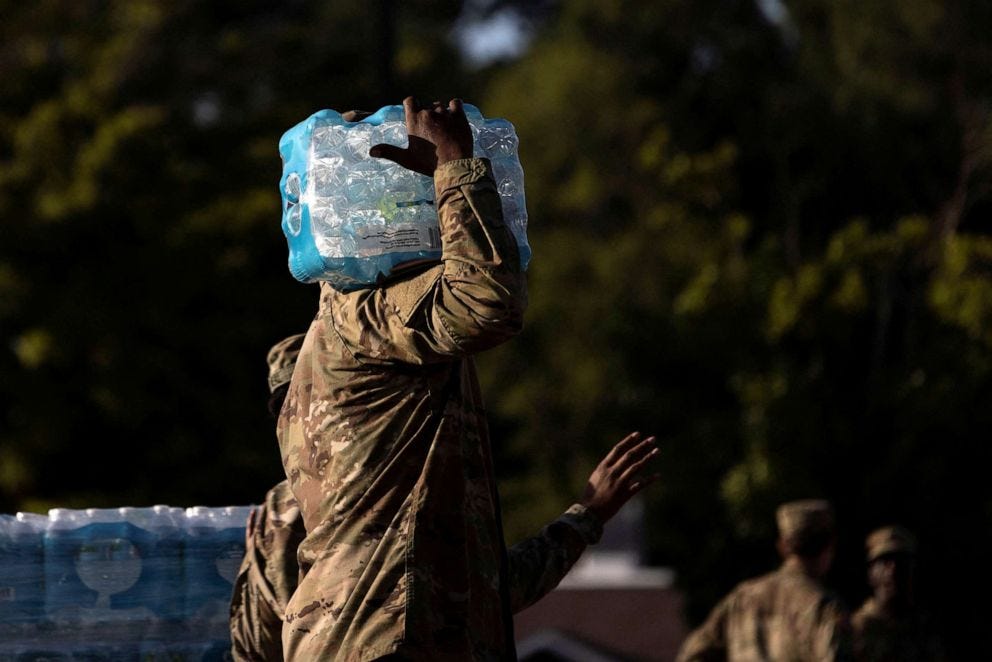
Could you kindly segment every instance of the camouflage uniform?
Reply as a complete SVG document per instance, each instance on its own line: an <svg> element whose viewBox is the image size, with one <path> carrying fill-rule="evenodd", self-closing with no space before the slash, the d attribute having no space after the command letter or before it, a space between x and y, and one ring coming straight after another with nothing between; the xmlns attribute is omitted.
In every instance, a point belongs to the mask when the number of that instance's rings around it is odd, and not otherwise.
<svg viewBox="0 0 992 662"><path fill-rule="evenodd" d="M503 541L487 426L472 355L507 340L520 330L527 291L516 244L504 222L488 160L465 159L440 165L434 178L442 243L442 263L397 277L388 285L344 293L322 283L319 311L307 334L277 427L283 462L308 532L299 549L301 581L286 610L283 642L287 660L368 660L394 653L418 659L454 660L512 658L513 646L508 560Z"/></svg>
<svg viewBox="0 0 992 662"><path fill-rule="evenodd" d="M283 660L281 636L286 606L298 582L297 547L306 534L298 506L286 480L269 490L247 531L245 557L236 580L231 610L232 657L238 661ZM602 524L583 506L576 504L535 536L522 541L509 550L509 598L512 611L516 612L532 604L555 587L580 556L586 545L598 541L602 532ZM297 334L276 344L267 355L269 389L272 394L290 381L305 334Z"/></svg>
<svg viewBox="0 0 992 662"><path fill-rule="evenodd" d="M234 660L249 662L270 662L283 660L281 637L286 606L297 585L299 572L296 550L306 534L298 507L286 480L269 490L254 520L254 527L246 541L246 554L235 583L231 612L232 654ZM581 505L576 504L534 536L514 545L509 551L509 599L514 613L526 608L555 588L589 544L598 543L603 527L596 517Z"/></svg>
<svg viewBox="0 0 992 662"><path fill-rule="evenodd" d="M945 658L942 646L927 617L914 607L899 615L890 612L874 597L869 597L852 618L857 658L866 662L898 661L903 662L936 662ZM916 553L916 543L914 537L902 527L883 527L870 534L866 541L867 560L869 564L888 554L902 554L912 558Z"/></svg>
<svg viewBox="0 0 992 662"><path fill-rule="evenodd" d="M246 554L235 582L231 610L232 656L237 661L275 661L283 659L281 637L285 607L297 585L299 572L296 555L298 546L306 534L296 501L289 488L288 481L282 481L267 493L263 504L255 514L254 523L246 539Z"/></svg>
<svg viewBox="0 0 992 662"><path fill-rule="evenodd" d="M305 338L305 334L295 334L284 339L273 346L267 354L266 360L268 368L268 377L267 382L270 393L274 393L279 387L288 384L291 380L298 356Z"/></svg>
<svg viewBox="0 0 992 662"><path fill-rule="evenodd" d="M741 583L715 607L704 624L689 635L676 658L680 662L711 660L789 662L851 660L850 638L847 612L838 598L827 592L817 580L807 574L800 565L787 561L779 569L762 577ZM776 514L782 538L789 538L810 527L832 526L832 516L826 503L821 501L803 501L784 504Z"/></svg>

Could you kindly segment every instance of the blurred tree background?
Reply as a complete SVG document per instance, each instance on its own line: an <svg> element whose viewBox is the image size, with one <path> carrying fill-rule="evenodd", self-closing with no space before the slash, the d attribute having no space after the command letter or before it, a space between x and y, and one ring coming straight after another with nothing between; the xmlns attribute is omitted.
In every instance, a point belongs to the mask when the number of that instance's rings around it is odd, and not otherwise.
<svg viewBox="0 0 992 662"><path fill-rule="evenodd" d="M736 581L774 566L774 507L786 499L824 495L837 506L842 538L832 582L853 605L865 597L862 539L873 527L899 521L920 535L922 592L956 652L973 654L984 644L982 613L956 597L964 587L991 585L992 491L989 487L992 424L992 6L980 0L698 0L444 1L48 2L0 4L0 511L77 506L255 503L282 473L266 409L264 351L281 337L304 329L315 309L316 289L291 280L279 221L277 141L282 132L318 108L376 108L411 93L435 99L458 95L514 122L520 135L531 225L531 301L525 333L481 359L511 539L536 528L573 498L600 453L633 428L663 439L662 481L648 493L648 561L676 568L693 624ZM511 55L481 63L468 58L451 31L475 40L499 19L517 26L521 38Z"/></svg>

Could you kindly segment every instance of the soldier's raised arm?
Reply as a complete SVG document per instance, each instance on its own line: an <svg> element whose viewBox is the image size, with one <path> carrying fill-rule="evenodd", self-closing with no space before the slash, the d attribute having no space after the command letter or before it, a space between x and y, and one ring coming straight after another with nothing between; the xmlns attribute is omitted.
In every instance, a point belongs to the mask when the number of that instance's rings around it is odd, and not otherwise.
<svg viewBox="0 0 992 662"><path fill-rule="evenodd" d="M513 546L509 551L509 574L511 610L515 613L533 604L556 587L579 558L587 546L600 540L603 526L632 497L658 478L657 474L644 476L643 472L647 464L658 452L654 437L643 438L636 432L627 436L608 453L591 474L583 497L555 520L543 528L538 535L528 538Z"/></svg>
<svg viewBox="0 0 992 662"><path fill-rule="evenodd" d="M331 307L334 330L359 361L374 363L400 362L421 364L473 354L503 342L520 330L526 305L526 278L522 271L516 240L503 220L501 204L488 160L473 158L471 130L460 101L452 100L446 108L438 103L426 108L410 98L404 101L409 138L408 148L376 144L369 154L394 161L403 166L434 178L442 251L441 264L405 276L401 273L386 285L344 294L324 285L321 304Z"/></svg>

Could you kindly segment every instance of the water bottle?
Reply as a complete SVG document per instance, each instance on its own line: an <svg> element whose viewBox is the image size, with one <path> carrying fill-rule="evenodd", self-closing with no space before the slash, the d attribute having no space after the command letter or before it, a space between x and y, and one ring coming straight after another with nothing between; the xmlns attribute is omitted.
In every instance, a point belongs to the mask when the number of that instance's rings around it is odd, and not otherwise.
<svg viewBox="0 0 992 662"><path fill-rule="evenodd" d="M229 611L234 582L245 553L244 537L250 506L233 506L214 508L197 506L186 509L185 553L184 558L186 593L185 613L189 635L188 641L206 642L229 641Z"/></svg>
<svg viewBox="0 0 992 662"><path fill-rule="evenodd" d="M184 509L160 505L145 508L123 507L120 511L125 521L137 531L140 539L148 542L140 549L143 555L141 574L133 586L119 595L117 599L122 607L141 608L148 611L149 622L144 635L145 640L171 640L183 634L184 626L182 622L185 597L183 586L184 575L183 556L185 515Z"/></svg>
<svg viewBox="0 0 992 662"><path fill-rule="evenodd" d="M54 636L79 648L111 641L117 644L140 641L154 618L154 614L140 598L141 591L135 590L145 570L145 560L151 556L154 548L154 535L126 521L126 510L118 508L84 510L54 509L49 512L49 523L45 536L45 570L46 614L56 627Z"/></svg>
<svg viewBox="0 0 992 662"><path fill-rule="evenodd" d="M48 519L43 516L30 513L19 513L15 516L0 515L0 656L12 654L30 641L38 638L40 626L44 615L44 567L43 538Z"/></svg>
<svg viewBox="0 0 992 662"><path fill-rule="evenodd" d="M388 160L368 156L371 146L382 143L404 147L408 142L403 106L386 106L359 122L346 122L335 110L321 110L283 134L279 147L284 169L279 187L283 206L282 228L289 245L289 270L301 282L326 281L343 291L374 285L404 263L441 259L441 247L432 178L408 170ZM518 155L518 141L513 125L503 119L486 119L474 105L463 105L473 134L475 156L490 158L505 220L518 244L522 270L528 267L531 253L526 234L527 224L523 174Z"/></svg>
<svg viewBox="0 0 992 662"><path fill-rule="evenodd" d="M78 531L85 524L86 516L85 510L58 508L49 510L49 520L44 537L45 612L46 619L55 626L54 639L77 640L81 625L79 613L83 606L96 604L97 592L86 587L78 576L76 568L76 555L83 543Z"/></svg>

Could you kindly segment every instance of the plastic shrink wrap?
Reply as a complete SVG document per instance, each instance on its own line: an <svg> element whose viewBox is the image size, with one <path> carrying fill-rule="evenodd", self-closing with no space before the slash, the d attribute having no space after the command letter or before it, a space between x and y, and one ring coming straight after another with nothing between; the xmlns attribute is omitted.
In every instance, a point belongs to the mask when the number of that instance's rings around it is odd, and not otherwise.
<svg viewBox="0 0 992 662"><path fill-rule="evenodd" d="M147 508L52 509L47 516L27 513L0 516L0 662L20 662L58 660L177 662L230 659L228 612L234 580L244 553L245 525L251 506L179 508L161 505Z"/></svg>
<svg viewBox="0 0 992 662"><path fill-rule="evenodd" d="M409 144L402 106L386 106L359 122L346 122L336 110L320 110L282 135L279 148L284 168L280 185L282 203L282 228L289 245L289 270L301 282L327 281L342 291L374 285L404 263L441 259L441 250L433 178L412 172L388 160L369 156L370 147L379 143L405 147ZM503 119L485 119L478 108L466 103L464 107L474 138L474 156L490 158L504 217L518 243L522 269L526 269L532 254L528 243L523 171L518 157L518 139L512 124Z"/></svg>

